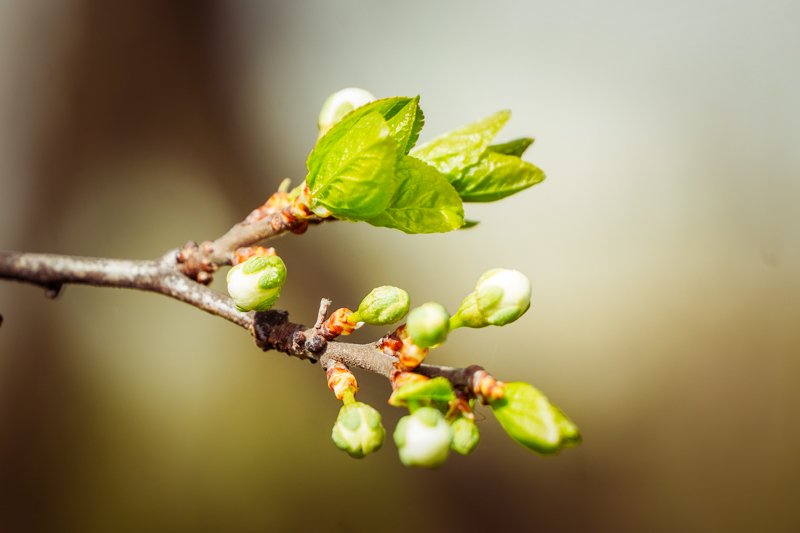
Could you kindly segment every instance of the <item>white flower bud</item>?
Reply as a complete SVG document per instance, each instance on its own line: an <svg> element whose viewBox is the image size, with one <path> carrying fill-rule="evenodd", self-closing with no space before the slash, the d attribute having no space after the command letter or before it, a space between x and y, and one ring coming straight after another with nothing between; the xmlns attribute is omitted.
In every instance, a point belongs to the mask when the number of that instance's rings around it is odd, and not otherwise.
<svg viewBox="0 0 800 533"><path fill-rule="evenodd" d="M318 118L319 136L323 135L348 113L366 104L376 100L375 96L363 89L357 88L345 88L330 95L324 103Z"/></svg>
<svg viewBox="0 0 800 533"><path fill-rule="evenodd" d="M255 256L242 263L231 268L227 276L227 286L229 294L238 308L243 311L257 310L262 311L270 309L280 296L280 292L286 278L286 268L279 256Z"/></svg>
<svg viewBox="0 0 800 533"><path fill-rule="evenodd" d="M469 295L463 300L457 313L451 320L451 328L462 326L477 328L489 325L496 325L501 326L515 321L527 311L530 306L531 294L531 283L525 275L515 270L497 268L487 271L479 278L474 292Z"/></svg>
<svg viewBox="0 0 800 533"><path fill-rule="evenodd" d="M332 431L332 439L338 448L346 452L354 458L361 458L379 449L382 445L385 434L385 430L381 423L381 415L377 410L370 406L361 402L353 402L342 406Z"/></svg>
<svg viewBox="0 0 800 533"><path fill-rule="evenodd" d="M422 407L400 420L394 433L394 441L398 448L401 462L406 466L435 468L443 464L448 456L453 435L453 431L441 413L437 409L430 407Z"/></svg>

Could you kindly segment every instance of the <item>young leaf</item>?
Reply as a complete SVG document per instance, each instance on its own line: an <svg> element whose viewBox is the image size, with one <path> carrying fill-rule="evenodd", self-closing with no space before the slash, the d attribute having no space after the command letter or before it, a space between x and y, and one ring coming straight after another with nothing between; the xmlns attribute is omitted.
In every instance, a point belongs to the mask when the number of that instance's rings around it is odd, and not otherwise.
<svg viewBox="0 0 800 533"><path fill-rule="evenodd" d="M413 157L404 156L397 163L396 169L397 189L386 210L375 217L367 220L371 225L398 229L407 233L424 233L447 232L461 227L464 223L462 202L457 192L444 176L434 168Z"/></svg>
<svg viewBox="0 0 800 533"><path fill-rule="evenodd" d="M542 393L527 383L519 382L505 384L504 397L500 400L494 401L491 405L494 414L508 435L527 448L540 453L554 453L560 449L562 442L560 426L555 413L550 403Z"/></svg>
<svg viewBox="0 0 800 533"><path fill-rule="evenodd" d="M414 146L419 136L419 133L424 124L424 116L419 105L419 95L412 99L393 116L387 120L390 132L397 142L398 146L397 156L399 158L407 154Z"/></svg>
<svg viewBox="0 0 800 533"><path fill-rule="evenodd" d="M491 142L510 117L510 111L505 110L496 113L479 121L449 132L432 140L425 144L412 150L410 154L432 165L452 180L458 176L463 168L477 163Z"/></svg>
<svg viewBox="0 0 800 533"><path fill-rule="evenodd" d="M488 150L496 153L520 157L522 156L529 146L533 144L534 140L533 138L526 137L522 138L516 139L503 143L488 146Z"/></svg>
<svg viewBox="0 0 800 533"><path fill-rule="evenodd" d="M514 156L487 151L485 155L477 164L470 167L460 176L451 182L464 202L491 202L508 196L532 186L544 180L545 175L539 168Z"/></svg>
<svg viewBox="0 0 800 533"><path fill-rule="evenodd" d="M455 395L451 384L445 377L437 377L426 381L409 383L394 391L389 399L389 403L394 406L400 407L405 406L410 402L415 402L421 404L429 404L435 402L441 402L445 403L455 399Z"/></svg>
<svg viewBox="0 0 800 533"><path fill-rule="evenodd" d="M320 159L317 172L309 174L306 179L310 190L312 211L328 211L338 218L361 220L373 217L385 210L397 188L394 170L395 162L396 144L385 121L379 113L373 112L361 118L330 147ZM323 139L339 128L340 122Z"/></svg>
<svg viewBox="0 0 800 533"><path fill-rule="evenodd" d="M391 119L412 101L409 97L394 97L374 101L358 108L346 115L339 121L324 135L318 140L307 161L308 176L312 179L319 171L320 167L327 157L329 151L362 119L371 113L376 112L387 121Z"/></svg>

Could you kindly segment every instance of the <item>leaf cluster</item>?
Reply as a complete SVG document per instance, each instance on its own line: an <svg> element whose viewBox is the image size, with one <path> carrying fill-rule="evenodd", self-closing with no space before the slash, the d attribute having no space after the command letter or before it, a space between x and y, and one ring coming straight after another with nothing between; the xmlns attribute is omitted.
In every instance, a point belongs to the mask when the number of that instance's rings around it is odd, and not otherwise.
<svg viewBox="0 0 800 533"><path fill-rule="evenodd" d="M500 144L490 144L511 116L509 111L501 111L474 123L449 132L414 148L425 120L417 97L390 97L375 101L351 111L319 139L308 158L306 183L310 194L311 210L318 215L354 221L364 221L376 226L398 229L407 233L438 233L475 225L464 220L463 202L486 202L498 200L543 181L544 175L541 169L519 158L534 140L523 138Z"/></svg>

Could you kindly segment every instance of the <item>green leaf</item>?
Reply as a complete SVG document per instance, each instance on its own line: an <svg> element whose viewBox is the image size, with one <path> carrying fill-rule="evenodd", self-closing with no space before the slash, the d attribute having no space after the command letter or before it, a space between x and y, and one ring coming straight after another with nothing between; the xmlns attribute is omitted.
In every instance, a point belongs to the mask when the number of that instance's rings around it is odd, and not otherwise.
<svg viewBox="0 0 800 533"><path fill-rule="evenodd" d="M337 138L337 142L315 161L316 171L310 172L306 180L310 190L312 212L327 210L338 218L361 220L373 217L386 209L397 188L397 181L394 173L396 146L386 122L380 113L374 111L361 117ZM323 139L337 131L343 122L339 122ZM360 108L345 118L359 112Z"/></svg>
<svg viewBox="0 0 800 533"><path fill-rule="evenodd" d="M492 410L500 423L509 436L524 446L534 451L545 454L557 452L562 445L561 428L550 403L542 393L530 385L522 382L506 383L503 398L491 403Z"/></svg>
<svg viewBox="0 0 800 533"><path fill-rule="evenodd" d="M470 167L460 176L451 182L464 202L491 202L508 196L532 186L544 180L545 174L536 166L515 156L500 154L489 150L478 163Z"/></svg>
<svg viewBox="0 0 800 533"><path fill-rule="evenodd" d="M426 233L447 232L461 227L464 223L462 201L455 189L440 172L431 166L413 157L405 156L398 160L395 172L398 185L395 193L385 211L366 221L375 226L393 228L408 233Z"/></svg>
<svg viewBox="0 0 800 533"><path fill-rule="evenodd" d="M409 383L394 391L389 399L389 403L394 406L401 407L405 406L409 403L428 404L436 402L449 402L455 399L455 394L451 384L445 377L437 377L425 381Z"/></svg>
<svg viewBox="0 0 800 533"><path fill-rule="evenodd" d="M424 123L424 116L419 105L419 96L417 96L407 102L395 115L387 120L390 132L397 142L398 146L397 156L399 158L407 154L414 147Z"/></svg>
<svg viewBox="0 0 800 533"><path fill-rule="evenodd" d="M533 144L534 140L533 138L525 137L512 140L505 143L497 144L489 146L488 150L496 153L520 157L522 156L529 146Z"/></svg>
<svg viewBox="0 0 800 533"><path fill-rule="evenodd" d="M503 127L510 117L510 111L505 110L496 113L479 121L449 132L411 151L411 155L420 159L432 165L452 180L460 174L462 169L478 162L492 140Z"/></svg>
<svg viewBox="0 0 800 533"><path fill-rule="evenodd" d="M480 223L480 221L465 219L464 225L460 228L458 228L463 230L472 228L476 226Z"/></svg>
<svg viewBox="0 0 800 533"><path fill-rule="evenodd" d="M389 120L402 110L412 99L407 97L394 97L373 101L350 112L339 121L324 135L318 140L307 161L307 166L309 178L313 181L328 153L361 119L374 112L379 113L385 120Z"/></svg>

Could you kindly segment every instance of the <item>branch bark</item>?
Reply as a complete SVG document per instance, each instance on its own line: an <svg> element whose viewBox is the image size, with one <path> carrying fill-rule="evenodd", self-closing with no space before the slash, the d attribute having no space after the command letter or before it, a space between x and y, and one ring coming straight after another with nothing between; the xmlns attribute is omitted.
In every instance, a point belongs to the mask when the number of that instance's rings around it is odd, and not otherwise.
<svg viewBox="0 0 800 533"><path fill-rule="evenodd" d="M298 358L323 363L323 367L334 361L390 378L396 370L396 359L382 352L376 344L356 344L327 340L321 328L329 301L323 300L315 325L312 329L289 321L287 311L273 310L259 313L239 311L230 298L214 291L184 275L176 258L177 250L172 250L157 260L129 260L13 252L0 252L0 278L38 285L52 292L69 283L97 286L135 289L161 294L178 300L225 319L247 330L254 338L257 345L264 350L276 350ZM422 364L416 371L429 377L444 376L452 382L454 387L473 395L473 378L480 367L456 368ZM245 240L241 228L234 232L238 237L224 239L228 246L241 243L254 243L251 239L263 236L261 229L254 229Z"/></svg>

